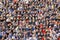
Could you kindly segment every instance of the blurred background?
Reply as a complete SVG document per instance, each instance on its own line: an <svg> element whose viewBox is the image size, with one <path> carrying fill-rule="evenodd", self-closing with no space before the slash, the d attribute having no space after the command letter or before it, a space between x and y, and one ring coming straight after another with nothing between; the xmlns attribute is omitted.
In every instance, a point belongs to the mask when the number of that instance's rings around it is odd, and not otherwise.
<svg viewBox="0 0 60 40"><path fill-rule="evenodd" d="M60 0L0 0L0 40L60 40Z"/></svg>

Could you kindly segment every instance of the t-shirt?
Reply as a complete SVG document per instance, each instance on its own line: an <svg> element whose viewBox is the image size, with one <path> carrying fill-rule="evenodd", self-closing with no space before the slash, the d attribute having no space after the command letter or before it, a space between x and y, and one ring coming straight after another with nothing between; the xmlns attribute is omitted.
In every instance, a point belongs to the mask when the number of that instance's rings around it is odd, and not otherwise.
<svg viewBox="0 0 60 40"><path fill-rule="evenodd" d="M46 40L43 38L42 36L42 40Z"/></svg>
<svg viewBox="0 0 60 40"><path fill-rule="evenodd" d="M46 30L42 29L42 33L45 34L46 34Z"/></svg>
<svg viewBox="0 0 60 40"><path fill-rule="evenodd" d="M40 24L40 28L43 28L43 24Z"/></svg>

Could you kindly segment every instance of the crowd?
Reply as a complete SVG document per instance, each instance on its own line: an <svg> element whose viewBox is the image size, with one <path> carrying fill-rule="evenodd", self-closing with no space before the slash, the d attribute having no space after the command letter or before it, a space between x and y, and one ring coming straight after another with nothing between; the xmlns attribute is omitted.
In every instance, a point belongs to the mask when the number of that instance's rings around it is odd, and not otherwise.
<svg viewBox="0 0 60 40"><path fill-rule="evenodd" d="M0 1L0 40L60 40L60 1L54 0L4 0Z"/></svg>

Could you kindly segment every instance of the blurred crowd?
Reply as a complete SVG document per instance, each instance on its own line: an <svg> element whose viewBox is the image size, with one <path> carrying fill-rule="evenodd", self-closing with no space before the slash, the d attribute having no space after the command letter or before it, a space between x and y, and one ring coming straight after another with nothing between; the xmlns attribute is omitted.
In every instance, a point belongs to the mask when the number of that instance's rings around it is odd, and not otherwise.
<svg viewBox="0 0 60 40"><path fill-rule="evenodd" d="M60 40L60 1L54 0L4 0L0 1L0 40Z"/></svg>

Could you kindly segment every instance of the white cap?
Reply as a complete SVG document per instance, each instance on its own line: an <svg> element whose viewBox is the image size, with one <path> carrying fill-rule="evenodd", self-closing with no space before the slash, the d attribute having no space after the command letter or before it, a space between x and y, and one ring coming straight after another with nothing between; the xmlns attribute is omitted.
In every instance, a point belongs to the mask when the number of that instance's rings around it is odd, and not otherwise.
<svg viewBox="0 0 60 40"><path fill-rule="evenodd" d="M15 39L15 36L12 36L12 39Z"/></svg>
<svg viewBox="0 0 60 40"><path fill-rule="evenodd" d="M7 22L11 22L10 21L9 17L8 19L6 19Z"/></svg>

